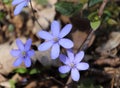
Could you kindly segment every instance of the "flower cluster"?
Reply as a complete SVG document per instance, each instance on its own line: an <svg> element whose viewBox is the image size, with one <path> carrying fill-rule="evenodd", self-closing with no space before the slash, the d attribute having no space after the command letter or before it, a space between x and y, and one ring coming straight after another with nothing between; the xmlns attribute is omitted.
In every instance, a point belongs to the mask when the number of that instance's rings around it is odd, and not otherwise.
<svg viewBox="0 0 120 88"><path fill-rule="evenodd" d="M31 65L31 59L30 59L34 54L34 50L30 49L31 48L32 40L30 39L27 40L25 44L24 45L20 39L16 39L16 43L18 47L18 49L15 49L11 50L11 55L17 58L13 65L15 66L19 66L23 61L25 63L26 67L30 67Z"/></svg>
<svg viewBox="0 0 120 88"><path fill-rule="evenodd" d="M14 11L14 15L17 15L22 11L23 7L27 6L30 0L13 0L12 4L13 6L17 5Z"/></svg>
<svg viewBox="0 0 120 88"><path fill-rule="evenodd" d="M72 25L71 24L67 24L60 32L60 25L58 21L53 21L51 25L51 32L50 33L45 31L42 31L38 32L38 36L43 39L45 39L45 42L40 45L39 45L38 49L39 51L43 51L47 50L51 47L52 47L51 52L51 58L54 59L58 58L59 57L60 49L60 45L65 48L68 49L72 48L73 46L73 42L70 40L66 38L63 38L71 31Z"/></svg>
<svg viewBox="0 0 120 88"><path fill-rule="evenodd" d="M70 34L71 28L72 30L72 25L70 24L68 24L60 30L60 23L57 21L53 21L51 25L51 31L49 32L43 31L39 31L38 33L38 37L46 40L44 41L46 42L44 42L38 46L38 50L40 51L44 51L50 49L51 47L51 58L54 59L58 58L59 56L61 63L62 61L65 65L59 67L59 72L62 73L68 73L71 69L71 77L74 81L78 81L80 78L80 76L79 71L82 70L86 70L90 67L89 66L87 63L83 62L80 61L82 60L84 56L84 52L82 51L81 51L75 55L74 54L71 49L74 45L72 41L70 39L66 38L64 38L69 32ZM32 42L32 40L30 39L27 40L25 44L24 45L20 39L18 39L17 38L16 43L19 49L15 50L15 49L11 51L12 56L17 57L16 61L14 62L14 66L18 66L23 62L25 63L26 67L30 67L31 66L31 62L30 58L34 55L34 50L32 50L30 49ZM60 46L61 46L67 50L67 52L68 58L66 55L62 54L60 54Z"/></svg>

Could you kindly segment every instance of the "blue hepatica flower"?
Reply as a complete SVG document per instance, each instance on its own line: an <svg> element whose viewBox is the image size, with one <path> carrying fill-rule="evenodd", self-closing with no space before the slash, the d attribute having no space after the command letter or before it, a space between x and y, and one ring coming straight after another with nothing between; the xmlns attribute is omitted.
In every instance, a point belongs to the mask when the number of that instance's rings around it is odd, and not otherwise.
<svg viewBox="0 0 120 88"><path fill-rule="evenodd" d="M30 0L13 0L12 4L13 6L17 5L14 11L14 15L17 15L22 11L23 7L27 6Z"/></svg>
<svg viewBox="0 0 120 88"><path fill-rule="evenodd" d="M68 57L62 54L60 55L60 59L65 65L59 67L59 72L63 74L66 73L68 73L71 69L71 77L74 81L78 81L80 78L79 70L85 70L89 68L89 65L88 64L84 62L79 62L83 59L84 55L84 53L85 52L81 51L74 56L73 52L69 50L67 52Z"/></svg>
<svg viewBox="0 0 120 88"><path fill-rule="evenodd" d="M26 67L30 67L31 65L31 59L30 59L34 54L34 50L30 49L31 48L32 40L30 39L27 40L25 44L24 45L20 39L16 39L16 43L18 47L18 49L15 49L11 50L11 55L17 58L13 65L15 66L19 66L23 61L25 63Z"/></svg>
<svg viewBox="0 0 120 88"><path fill-rule="evenodd" d="M67 24L60 32L60 25L58 21L53 21L51 25L51 32L50 33L45 31L42 31L38 32L38 36L43 39L45 39L45 42L38 46L38 50L40 51L44 51L50 49L48 48L52 47L51 52L51 57L52 59L56 59L59 55L60 51L60 45L65 48L68 49L73 47L73 42L70 40L66 38L62 38L64 37L71 31L72 25L71 24Z"/></svg>

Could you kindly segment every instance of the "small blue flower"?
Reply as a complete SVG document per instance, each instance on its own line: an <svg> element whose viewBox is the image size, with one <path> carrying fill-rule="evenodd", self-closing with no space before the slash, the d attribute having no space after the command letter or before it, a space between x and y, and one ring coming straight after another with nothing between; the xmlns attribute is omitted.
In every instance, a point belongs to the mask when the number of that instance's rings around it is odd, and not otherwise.
<svg viewBox="0 0 120 88"><path fill-rule="evenodd" d="M84 57L84 53L85 52L81 51L74 56L73 52L71 50L67 50L67 53L68 57L62 54L60 55L60 59L65 65L59 67L59 72L63 74L66 73L68 73L71 69L71 77L74 81L78 81L80 78L79 70L85 70L89 68L89 65L88 64L84 62L80 62L83 58Z"/></svg>
<svg viewBox="0 0 120 88"><path fill-rule="evenodd" d="M13 0L12 4L13 6L17 5L14 11L14 15L17 15L22 11L23 7L27 6L30 0Z"/></svg>
<svg viewBox="0 0 120 88"><path fill-rule="evenodd" d="M59 55L60 51L60 45L65 48L68 49L73 47L73 42L70 40L66 38L62 38L64 37L71 31L72 25L71 24L67 24L60 32L60 25L58 21L53 21L51 25L51 33L44 31L42 31L38 32L38 36L43 39L45 39L45 42L38 46L38 50L40 51L44 51L50 49L48 48L52 47L51 52L51 57L52 59L56 59Z"/></svg>
<svg viewBox="0 0 120 88"><path fill-rule="evenodd" d="M30 59L34 54L34 50L29 49L31 48L32 40L30 39L27 40L25 44L24 45L20 39L16 39L16 43L18 47L18 49L14 49L10 51L12 52L10 52L12 56L16 57L17 58L13 65L15 66L19 66L23 61L25 63L26 67L30 67L31 65L31 59Z"/></svg>

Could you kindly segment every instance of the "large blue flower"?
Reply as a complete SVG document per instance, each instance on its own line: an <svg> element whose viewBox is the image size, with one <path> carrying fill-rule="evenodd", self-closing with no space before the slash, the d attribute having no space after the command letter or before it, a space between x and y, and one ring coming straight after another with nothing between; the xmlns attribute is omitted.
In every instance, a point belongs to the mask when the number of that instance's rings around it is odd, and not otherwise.
<svg viewBox="0 0 120 88"><path fill-rule="evenodd" d="M17 15L22 11L23 7L27 6L30 0L13 0L12 4L13 6L17 5L14 11L14 15Z"/></svg>
<svg viewBox="0 0 120 88"><path fill-rule="evenodd" d="M20 39L16 39L16 43L18 47L18 49L15 49L11 50L11 55L17 58L13 65L15 66L19 66L23 61L25 63L26 67L30 67L31 65L31 59L30 59L34 54L34 50L30 49L31 48L32 40L30 39L27 40L25 44L24 45Z"/></svg>
<svg viewBox="0 0 120 88"><path fill-rule="evenodd" d="M73 47L73 42L70 40L66 38L62 38L64 37L71 31L72 25L71 24L67 24L60 32L60 25L58 21L53 21L51 25L51 32L50 33L45 31L42 31L38 32L38 36L43 39L45 39L45 42L40 45L39 45L38 49L39 51L43 51L47 50L51 47L52 47L51 52L51 57L52 59L56 59L59 55L60 51L60 45L65 48L68 49Z"/></svg>
<svg viewBox="0 0 120 88"><path fill-rule="evenodd" d="M84 55L84 53L85 52L81 51L74 56L73 52L71 50L67 50L67 53L68 57L62 54L60 55L60 59L65 65L59 67L59 72L64 73L62 74L69 72L71 69L71 77L74 81L78 81L80 78L79 70L85 70L89 68L89 65L88 64L84 62L79 62L83 59Z"/></svg>

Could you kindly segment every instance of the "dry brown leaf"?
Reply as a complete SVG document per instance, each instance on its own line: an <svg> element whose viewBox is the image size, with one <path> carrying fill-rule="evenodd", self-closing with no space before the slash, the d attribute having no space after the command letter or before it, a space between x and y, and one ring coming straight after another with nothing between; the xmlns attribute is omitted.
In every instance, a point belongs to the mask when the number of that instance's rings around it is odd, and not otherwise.
<svg viewBox="0 0 120 88"><path fill-rule="evenodd" d="M72 35L73 40L74 44L74 48L76 52L77 48L78 50L79 48L82 44L86 38L87 37L87 33L77 30L78 31L73 32Z"/></svg>
<svg viewBox="0 0 120 88"><path fill-rule="evenodd" d="M8 81L4 81L6 82L1 82L0 85L4 87L5 88L11 88L10 82Z"/></svg>
<svg viewBox="0 0 120 88"><path fill-rule="evenodd" d="M116 66L120 65L120 58L116 57L117 58L111 58L101 57L95 61L94 64L101 65L107 65L105 64L112 66Z"/></svg>
<svg viewBox="0 0 120 88"><path fill-rule="evenodd" d="M4 76L0 74L0 83L7 80Z"/></svg>
<svg viewBox="0 0 120 88"><path fill-rule="evenodd" d="M104 44L96 49L96 52L100 53L101 55L108 56L112 56L112 57L116 56L117 52L118 52L117 48L120 44L120 32L112 32L110 35L109 40Z"/></svg>

